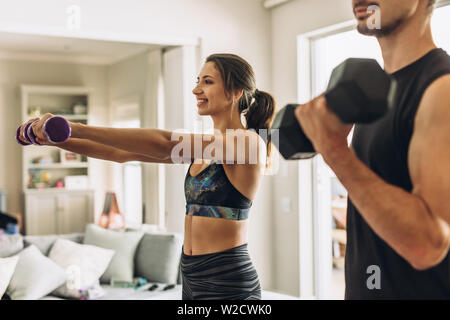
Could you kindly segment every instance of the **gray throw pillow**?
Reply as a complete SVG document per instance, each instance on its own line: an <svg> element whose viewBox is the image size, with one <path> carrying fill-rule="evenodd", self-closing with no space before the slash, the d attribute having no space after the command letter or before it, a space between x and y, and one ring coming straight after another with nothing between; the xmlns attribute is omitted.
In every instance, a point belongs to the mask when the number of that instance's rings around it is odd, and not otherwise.
<svg viewBox="0 0 450 320"><path fill-rule="evenodd" d="M83 240L83 233L72 233L74 234L56 235L44 235L24 236L24 244L25 248L31 245L35 245L46 257L49 253L56 240L60 239L64 239L72 241L81 244Z"/></svg>
<svg viewBox="0 0 450 320"><path fill-rule="evenodd" d="M141 241L136 253L136 275L147 279L151 282L172 283L174 284L178 282L179 269L183 240L181 234L156 234L146 233Z"/></svg>
<svg viewBox="0 0 450 320"><path fill-rule="evenodd" d="M144 234L143 232L125 232L108 230L93 224L87 225L84 240L84 244L87 244L114 250L115 254L112 259L107 269L100 279L100 283L109 283L113 280L125 281L129 282L133 281L134 275L134 258L137 247Z"/></svg>
<svg viewBox="0 0 450 320"><path fill-rule="evenodd" d="M65 283L67 278L66 271L41 253L37 247L31 245L19 253L19 260L6 292L11 298L13 300L32 300L39 299L47 295L57 288Z"/></svg>
<svg viewBox="0 0 450 320"><path fill-rule="evenodd" d="M22 235L18 234L13 235L5 236L0 237L0 258L4 258L12 256L20 252L23 248L24 247Z"/></svg>

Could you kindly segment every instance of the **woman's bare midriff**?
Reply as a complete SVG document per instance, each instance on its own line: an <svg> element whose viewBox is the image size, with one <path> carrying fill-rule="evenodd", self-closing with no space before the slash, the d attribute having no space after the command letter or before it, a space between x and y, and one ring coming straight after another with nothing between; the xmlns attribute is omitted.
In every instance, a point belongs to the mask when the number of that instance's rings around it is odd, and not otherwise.
<svg viewBox="0 0 450 320"><path fill-rule="evenodd" d="M184 246L183 250L186 255L197 255L213 253L227 250L247 243L247 234L248 220L232 220L228 219L186 215L185 219Z"/></svg>

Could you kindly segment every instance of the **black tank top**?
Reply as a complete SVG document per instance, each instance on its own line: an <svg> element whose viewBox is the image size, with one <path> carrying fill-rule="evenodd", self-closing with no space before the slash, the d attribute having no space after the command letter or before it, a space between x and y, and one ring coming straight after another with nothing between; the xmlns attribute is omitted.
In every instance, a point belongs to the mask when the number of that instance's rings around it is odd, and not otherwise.
<svg viewBox="0 0 450 320"><path fill-rule="evenodd" d="M450 261L449 254L439 265L424 271L417 271L371 229L349 199L347 213L347 243L345 265L346 287L345 299L450 299ZM352 146L360 160L388 183L399 187L409 192L412 192L412 184L408 169L407 155L413 131L415 116L423 95L428 86L438 78L446 74L450 74L450 57L443 49L434 49L418 60L393 74L398 84L395 107L385 116L374 123L365 125L356 125L352 142ZM381 278L380 289L368 289L367 280L375 273L368 268L374 265L379 267Z"/></svg>

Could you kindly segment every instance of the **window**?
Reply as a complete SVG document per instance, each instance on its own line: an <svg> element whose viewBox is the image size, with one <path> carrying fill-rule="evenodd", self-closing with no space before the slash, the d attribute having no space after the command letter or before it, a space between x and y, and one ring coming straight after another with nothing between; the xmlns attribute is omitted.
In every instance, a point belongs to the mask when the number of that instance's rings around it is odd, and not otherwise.
<svg viewBox="0 0 450 320"><path fill-rule="evenodd" d="M449 53L450 53L450 35L448 32L448 22L450 19L450 5L446 5L446 6L436 9L433 15L432 22L432 28L435 41L438 46L441 47Z"/></svg>
<svg viewBox="0 0 450 320"><path fill-rule="evenodd" d="M140 227L143 222L143 210L142 187L143 183L142 178L142 166L140 162L135 161L115 165L115 171L116 187L118 194L119 201L122 201L122 209L125 219L126 227ZM115 103L114 109L115 113L114 127L121 128L141 128L139 98L134 95L124 100Z"/></svg>

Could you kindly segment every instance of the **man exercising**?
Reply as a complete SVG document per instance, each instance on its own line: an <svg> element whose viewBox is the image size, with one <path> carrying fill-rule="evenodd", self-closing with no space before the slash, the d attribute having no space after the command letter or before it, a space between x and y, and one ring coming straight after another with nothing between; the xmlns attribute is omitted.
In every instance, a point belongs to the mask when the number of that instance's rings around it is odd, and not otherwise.
<svg viewBox="0 0 450 320"><path fill-rule="evenodd" d="M347 138L352 126L342 124L327 105L325 98L321 96L296 109L296 117L308 138L348 191L349 197L347 213L346 288L345 299L450 299L450 122L450 58L445 51L436 47L432 37L430 22L436 0L353 0L353 10L358 23L357 29L361 34L376 36L381 47L386 70L398 83L395 106L387 115L372 124L356 125L351 148L347 143ZM381 29L370 28L371 10L367 10L370 5L378 5L381 18Z"/></svg>

